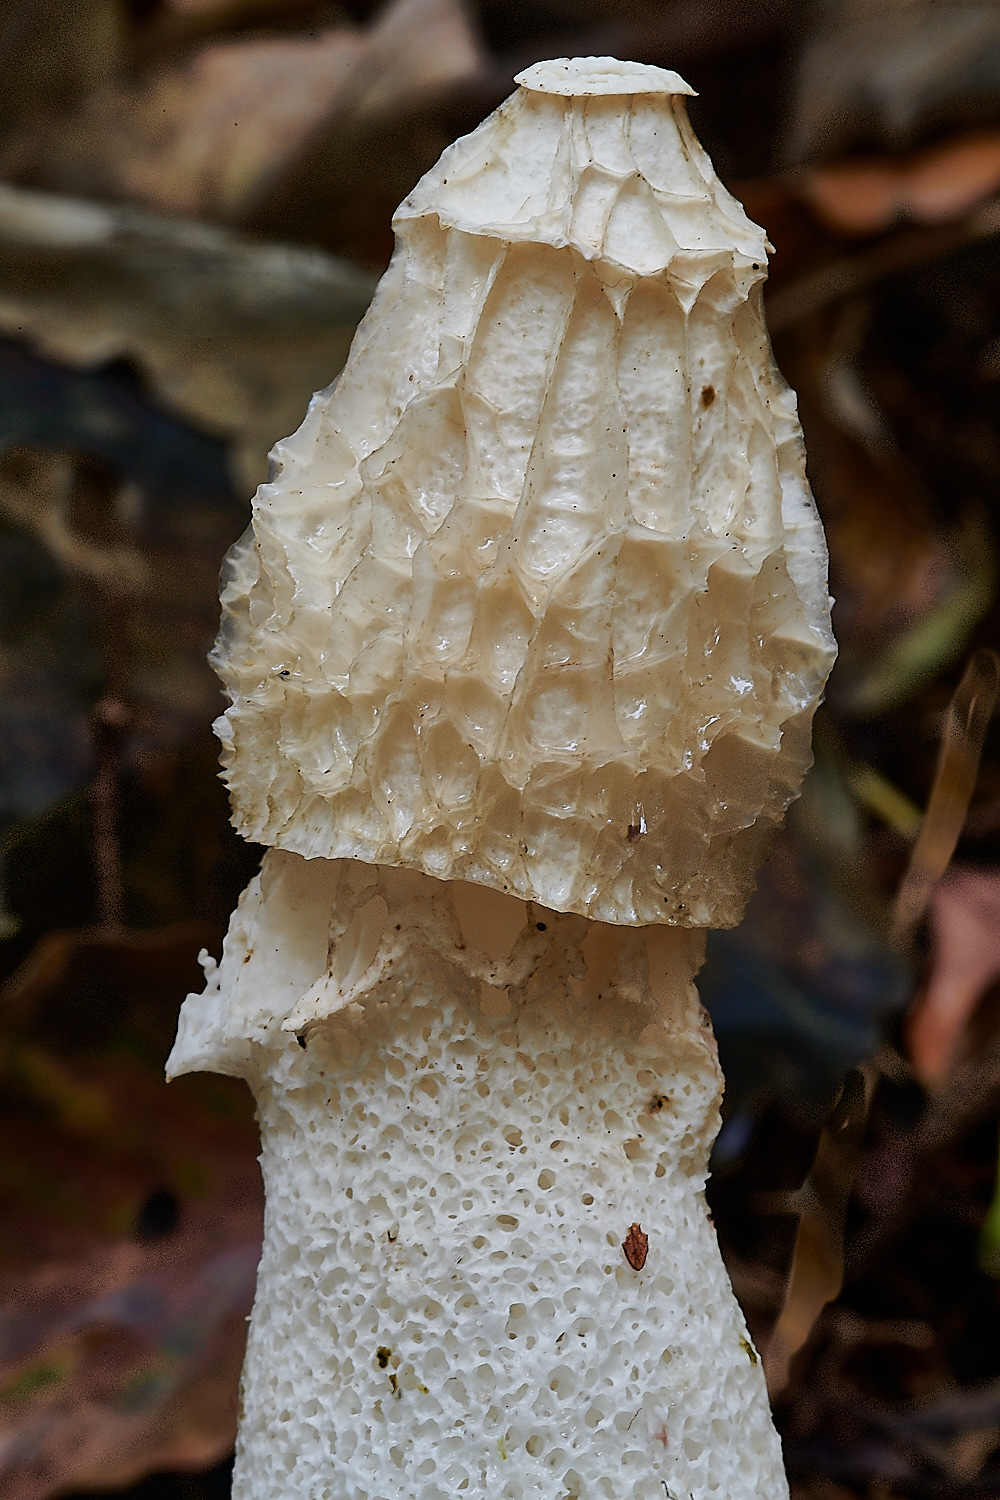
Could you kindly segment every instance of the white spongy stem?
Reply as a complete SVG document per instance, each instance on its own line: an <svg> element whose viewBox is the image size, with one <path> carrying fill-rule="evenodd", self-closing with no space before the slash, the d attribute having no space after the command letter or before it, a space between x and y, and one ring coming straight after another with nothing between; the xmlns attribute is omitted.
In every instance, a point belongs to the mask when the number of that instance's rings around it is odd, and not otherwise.
<svg viewBox="0 0 1000 1500"><path fill-rule="evenodd" d="M462 1496L548 1500L779 1500L788 1493L759 1363L726 1276L702 1196L721 1083L711 1036L691 981L701 955L701 937L679 929L619 930L423 875L270 851L234 917L222 962L205 993L186 1002L171 1070L210 1066L246 1075L258 1100L267 1201L265 1243L246 1363L235 1485L238 1500L447 1500ZM639 1240L622 1250L633 1223L649 1241L644 1264Z"/></svg>

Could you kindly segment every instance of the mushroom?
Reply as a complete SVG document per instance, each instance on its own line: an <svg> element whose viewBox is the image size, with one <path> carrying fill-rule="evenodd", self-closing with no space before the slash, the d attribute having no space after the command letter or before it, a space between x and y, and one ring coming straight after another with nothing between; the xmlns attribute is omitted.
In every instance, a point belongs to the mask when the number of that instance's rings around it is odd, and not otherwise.
<svg viewBox="0 0 1000 1500"><path fill-rule="evenodd" d="M686 120L683 80L658 68L594 57L537 63L493 117L448 149L397 212L397 247L336 388L319 393L255 499L252 525L229 558L216 664L232 704L218 724L237 828L269 847L232 920L219 967L205 956L206 991L185 1001L169 1073L210 1068L246 1078L258 1102L266 1199L265 1239L245 1366L234 1492L247 1500L454 1500L454 1496L770 1500L788 1493L758 1358L725 1273L703 1197L722 1084L710 1028L694 989L707 927L738 922L765 847L807 769L811 718L833 659L824 540L807 485L795 401L773 365L760 304L767 241L719 181Z"/></svg>

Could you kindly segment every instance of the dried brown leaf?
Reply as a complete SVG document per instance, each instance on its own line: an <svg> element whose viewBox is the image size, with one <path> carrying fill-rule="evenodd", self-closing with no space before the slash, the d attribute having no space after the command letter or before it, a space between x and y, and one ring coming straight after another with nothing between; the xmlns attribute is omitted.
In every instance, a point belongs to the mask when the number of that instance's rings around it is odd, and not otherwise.
<svg viewBox="0 0 1000 1500"><path fill-rule="evenodd" d="M824 1L821 24L808 39L800 60L787 155L795 161L875 142L896 147L910 145L928 124L964 123L995 108L1000 34L1000 10L988 0L828 0Z"/></svg>
<svg viewBox="0 0 1000 1500"><path fill-rule="evenodd" d="M947 1075L960 1047L967 1024L987 989L1000 978L1000 872L972 867L957 867L935 887L930 897L929 917L932 939L930 970L926 984L910 1012L907 1030L908 1053L916 1075L926 1084L937 1084Z"/></svg>
<svg viewBox="0 0 1000 1500"><path fill-rule="evenodd" d="M37 1500L67 1489L121 1485L163 1466L198 1467L222 1457L234 1441L238 1376L260 1242L262 1198L255 1158L257 1140L249 1098L227 1079L184 1080L179 1088L123 1049L93 1052L118 996L115 1036L124 1037L123 1006L173 1008L191 982L198 936L190 927L107 940L86 934L52 934L29 962L7 999L7 1038L0 1046L0 1086L6 1104L0 1120L0 1214L5 1228L0 1248L0 1491L12 1500ZM78 1028L91 1018L89 1058L81 1060ZM64 1043L61 1055L44 1044L47 1033Z"/></svg>
<svg viewBox="0 0 1000 1500"><path fill-rule="evenodd" d="M823 1307L839 1295L843 1279L844 1229L848 1203L867 1118L871 1079L856 1067L848 1073L835 1107L825 1121L810 1172L791 1202L800 1217L783 1305L762 1358L770 1393L780 1393L788 1385L791 1361L807 1340Z"/></svg>
<svg viewBox="0 0 1000 1500"><path fill-rule="evenodd" d="M0 331L32 341L46 354L76 366L90 366L125 357L144 370L161 400L193 422L235 442L240 483L251 489L263 478L269 446L298 425L312 393L335 378L375 285L373 276L320 251L257 242L231 231L128 207L107 206L0 185Z"/></svg>
<svg viewBox="0 0 1000 1500"><path fill-rule="evenodd" d="M947 868L957 844L975 786L986 732L1000 691L1000 658L995 651L985 649L975 652L945 713L939 762L920 833L895 901L894 924L897 941L906 942L923 916L933 888Z"/></svg>
<svg viewBox="0 0 1000 1500"><path fill-rule="evenodd" d="M318 33L210 42L184 60L95 91L75 111L33 119L12 136L0 158L5 174L21 181L100 197L123 198L169 212L244 222L318 133L336 119L391 115L427 91L474 74L480 59L460 0L392 0L368 30L340 26Z"/></svg>
<svg viewBox="0 0 1000 1500"><path fill-rule="evenodd" d="M940 145L905 158L883 157L840 161L806 170L800 180L800 192L822 222L840 234L864 237L886 230L902 219L928 224L946 222L965 214L1000 189L1000 131L962 132Z"/></svg>

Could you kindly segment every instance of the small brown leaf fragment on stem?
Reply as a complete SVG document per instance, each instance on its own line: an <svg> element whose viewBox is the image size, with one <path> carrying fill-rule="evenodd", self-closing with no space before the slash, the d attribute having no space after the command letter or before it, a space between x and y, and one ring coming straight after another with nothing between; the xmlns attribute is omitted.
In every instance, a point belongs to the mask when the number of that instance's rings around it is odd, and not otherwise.
<svg viewBox="0 0 1000 1500"><path fill-rule="evenodd" d="M622 1244L622 1248L626 1259L631 1267L638 1272L644 1267L648 1254L648 1237L638 1223L632 1223Z"/></svg>

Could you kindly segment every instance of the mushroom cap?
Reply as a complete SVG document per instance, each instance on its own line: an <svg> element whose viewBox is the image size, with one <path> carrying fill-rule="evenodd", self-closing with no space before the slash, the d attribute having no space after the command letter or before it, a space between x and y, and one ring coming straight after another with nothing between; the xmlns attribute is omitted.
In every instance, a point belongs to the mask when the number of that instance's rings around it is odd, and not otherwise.
<svg viewBox="0 0 1000 1500"><path fill-rule="evenodd" d="M718 265L738 267L744 287L763 278L767 256L766 236L719 180L688 123L683 96L695 93L675 72L609 58L552 60L537 64L518 75L519 90L474 132L449 147L398 209L393 221L398 235L404 235L406 222L431 214L443 225L472 234L575 250L604 273L610 297L628 295L620 275L661 277L666 272L678 288L687 281L694 297Z"/></svg>
<svg viewBox="0 0 1000 1500"><path fill-rule="evenodd" d="M730 925L739 919L765 846L808 766L810 721L833 659L824 538L807 485L794 397L773 365L759 298L767 241L720 182L690 129L677 75L607 58L542 63L527 71L517 92L472 134L450 146L397 212L397 248L336 387L317 395L300 430L274 450L276 476L256 494L252 527L228 558L216 665L232 704L218 726L237 828L247 837L310 856L354 858L482 883L559 910L624 924Z"/></svg>
<svg viewBox="0 0 1000 1500"><path fill-rule="evenodd" d="M696 91L675 72L651 65L609 57L543 59L515 76L515 82L527 90L570 97L651 94L680 94L696 97Z"/></svg>

